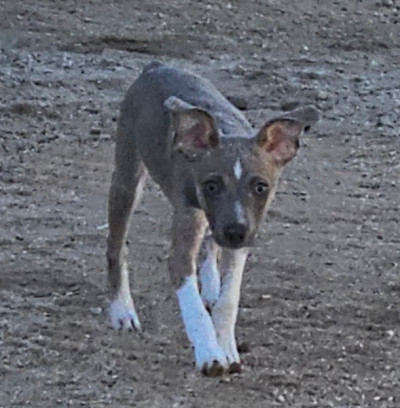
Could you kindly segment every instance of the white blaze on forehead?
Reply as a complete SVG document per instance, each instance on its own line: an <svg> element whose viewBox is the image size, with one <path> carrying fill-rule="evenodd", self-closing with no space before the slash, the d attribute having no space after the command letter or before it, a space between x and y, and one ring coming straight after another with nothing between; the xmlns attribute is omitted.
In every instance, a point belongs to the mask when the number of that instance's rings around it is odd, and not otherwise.
<svg viewBox="0 0 400 408"><path fill-rule="evenodd" d="M239 180L241 178L242 172L242 166L240 160L241 159L237 159L234 166L234 174L237 180Z"/></svg>

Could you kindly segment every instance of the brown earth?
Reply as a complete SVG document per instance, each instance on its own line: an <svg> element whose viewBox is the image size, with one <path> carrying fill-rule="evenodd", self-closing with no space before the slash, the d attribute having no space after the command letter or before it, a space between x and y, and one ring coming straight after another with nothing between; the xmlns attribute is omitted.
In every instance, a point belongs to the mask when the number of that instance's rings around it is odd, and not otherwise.
<svg viewBox="0 0 400 408"><path fill-rule="evenodd" d="M312 0L150 1L1 0L0 33L0 266L0 407L291 407L349 407L396 408L400 406L400 237L399 213L400 135L400 3L396 0L332 1ZM237 332L245 368L243 374L217 379L203 378L194 371L191 350L183 330L167 270L171 208L154 184L149 183L144 200L135 214L130 236L130 262L134 271L133 295L145 330L143 334L112 332L107 321L108 294L105 268L106 204L112 162L115 122L124 92L146 63L154 58L188 68L209 78L244 110L253 125L261 125L270 115L303 103L314 103L322 112L323 120L303 141L299 156L285 170L277 197L245 272Z"/></svg>

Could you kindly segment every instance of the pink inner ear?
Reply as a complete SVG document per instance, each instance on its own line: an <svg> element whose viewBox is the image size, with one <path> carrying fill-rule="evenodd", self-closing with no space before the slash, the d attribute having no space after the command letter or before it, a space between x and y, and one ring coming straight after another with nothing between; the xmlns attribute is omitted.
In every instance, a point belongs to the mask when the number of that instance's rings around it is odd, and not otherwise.
<svg viewBox="0 0 400 408"><path fill-rule="evenodd" d="M284 140L284 130L282 126L277 124L272 126L272 128L267 129L267 134L265 148L267 152L270 152L275 150Z"/></svg>
<svg viewBox="0 0 400 408"><path fill-rule="evenodd" d="M270 153L274 157L277 162L283 165L290 160L296 155L297 147L296 143L298 135L298 131L297 126L291 126L291 124L274 123L267 129L266 136L264 139L264 147L266 151Z"/></svg>
<svg viewBox="0 0 400 408"><path fill-rule="evenodd" d="M296 153L296 149L293 143L287 140L282 140L277 146L274 151L275 156L280 160L284 162L288 161L289 160L294 157Z"/></svg>
<svg viewBox="0 0 400 408"><path fill-rule="evenodd" d="M209 143L207 135L207 131L206 127L204 123L197 123L190 128L186 131L183 139L186 146L189 147L201 149L204 149L208 147Z"/></svg>

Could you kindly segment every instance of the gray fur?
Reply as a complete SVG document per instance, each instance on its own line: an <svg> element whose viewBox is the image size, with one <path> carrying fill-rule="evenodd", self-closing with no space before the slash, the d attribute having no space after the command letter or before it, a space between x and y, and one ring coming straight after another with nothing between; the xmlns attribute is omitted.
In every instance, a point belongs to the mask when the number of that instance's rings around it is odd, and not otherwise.
<svg viewBox="0 0 400 408"><path fill-rule="evenodd" d="M221 249L223 259L238 259L232 264L225 262L220 267L227 265L240 276L244 264L242 256L229 255L230 251L239 251L251 245L257 230L273 197L282 166L296 154L299 138L303 130L318 120L318 111L312 107L301 108L268 121L257 133L241 112L230 103L210 82L196 75L155 62L148 65L130 88L122 104L116 140L115 163L109 198L109 231L107 255L110 281L114 298L111 309L113 325L125 328L140 328L129 290L125 244L131 212L139 202L141 189L147 173L157 182L173 206L172 239L170 262L170 273L173 284L179 290L187 277L193 277L196 272L196 260L205 232L209 228L215 245ZM219 350L209 362L195 361L206 374L220 373L226 370L233 357L222 358L224 351ZM221 311L221 302L217 304L219 316L230 316L229 321L235 323L238 304L232 306L232 311ZM229 355L235 356L234 361L238 365L235 342L222 339L221 346L229 344ZM215 337L218 333L233 332L233 327L222 331L220 319L215 331L206 335ZM228 286L220 288L225 300L230 298ZM213 350L203 350L195 355L213 355ZM228 284L237 291L237 282ZM210 327L209 321L203 327Z"/></svg>

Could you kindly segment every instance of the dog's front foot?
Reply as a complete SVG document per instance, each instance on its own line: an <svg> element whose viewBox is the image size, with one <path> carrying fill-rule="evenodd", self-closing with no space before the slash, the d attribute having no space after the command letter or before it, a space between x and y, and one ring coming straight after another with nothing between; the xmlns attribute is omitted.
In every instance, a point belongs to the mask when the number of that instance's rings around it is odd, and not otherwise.
<svg viewBox="0 0 400 408"><path fill-rule="evenodd" d="M228 370L229 373L240 373L242 370L240 358L235 339L234 334L229 335L218 335L218 342L226 357L229 369Z"/></svg>
<svg viewBox="0 0 400 408"><path fill-rule="evenodd" d="M133 301L130 295L118 295L111 304L109 309L112 327L116 330L134 330L141 331L141 327L139 319L135 309Z"/></svg>
<svg viewBox="0 0 400 408"><path fill-rule="evenodd" d="M240 373L242 372L242 368L240 359L236 346L236 342L232 343L229 346L227 353L226 353L229 366L229 373Z"/></svg>
<svg viewBox="0 0 400 408"><path fill-rule="evenodd" d="M210 367L208 363L204 364L201 370L201 373L206 376L212 377L216 377L221 376L227 371L226 367L220 364L218 361L214 360Z"/></svg>
<svg viewBox="0 0 400 408"><path fill-rule="evenodd" d="M211 377L216 377L220 376L229 371L229 365L224 353L222 349L218 348L213 349L215 350L195 350L196 363L196 367L200 370L202 374Z"/></svg>

